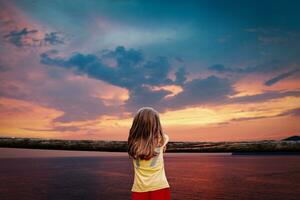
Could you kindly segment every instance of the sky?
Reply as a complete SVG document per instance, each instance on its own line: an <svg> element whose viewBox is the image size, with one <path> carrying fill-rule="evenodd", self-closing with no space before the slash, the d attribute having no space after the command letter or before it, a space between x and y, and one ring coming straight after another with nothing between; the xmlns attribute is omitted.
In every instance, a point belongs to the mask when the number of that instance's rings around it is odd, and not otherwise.
<svg viewBox="0 0 300 200"><path fill-rule="evenodd" d="M245 141L282 139L292 135L300 135L300 22L300 1L244 0L189 1L105 0L96 1L72 0L58 1L15 0L9 1L0 0L0 137L23 137L69 139L116 140L121 141L127 140L133 117L137 110L144 106L151 106L159 112L163 131L170 136L170 141Z"/></svg>

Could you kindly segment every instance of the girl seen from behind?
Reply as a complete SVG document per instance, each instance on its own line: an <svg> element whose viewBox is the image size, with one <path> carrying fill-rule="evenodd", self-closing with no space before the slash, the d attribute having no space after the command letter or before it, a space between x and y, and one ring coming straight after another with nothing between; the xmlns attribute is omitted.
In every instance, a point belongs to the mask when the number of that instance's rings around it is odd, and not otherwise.
<svg viewBox="0 0 300 200"><path fill-rule="evenodd" d="M166 177L163 157L169 138L167 134L163 133L158 112L150 107L144 107L139 109L134 117L131 129L130 128L128 139L128 153L133 162L134 172L134 181L131 190L131 196L132 200L171 200L170 190L170 186Z"/></svg>

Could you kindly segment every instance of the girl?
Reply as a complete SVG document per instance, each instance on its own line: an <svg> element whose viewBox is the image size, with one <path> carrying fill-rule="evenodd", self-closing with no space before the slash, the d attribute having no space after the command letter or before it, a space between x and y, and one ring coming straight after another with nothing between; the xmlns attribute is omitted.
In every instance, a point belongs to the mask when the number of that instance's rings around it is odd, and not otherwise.
<svg viewBox="0 0 300 200"><path fill-rule="evenodd" d="M165 174L163 155L166 149L166 145L169 140L169 136L163 133L158 112L150 107L144 107L139 109L134 118L128 137L128 150L129 158L133 159L134 173L134 182L131 190L132 192L132 200L171 200L170 187Z"/></svg>

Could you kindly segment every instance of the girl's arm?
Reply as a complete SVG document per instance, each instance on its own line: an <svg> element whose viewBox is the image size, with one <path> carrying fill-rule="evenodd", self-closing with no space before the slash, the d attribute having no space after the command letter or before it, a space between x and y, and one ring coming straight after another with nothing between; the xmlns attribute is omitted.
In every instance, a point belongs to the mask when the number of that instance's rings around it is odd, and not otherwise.
<svg viewBox="0 0 300 200"><path fill-rule="evenodd" d="M163 147L163 152L165 152L167 147L167 143L169 142L169 136L165 134L164 133L165 141Z"/></svg>

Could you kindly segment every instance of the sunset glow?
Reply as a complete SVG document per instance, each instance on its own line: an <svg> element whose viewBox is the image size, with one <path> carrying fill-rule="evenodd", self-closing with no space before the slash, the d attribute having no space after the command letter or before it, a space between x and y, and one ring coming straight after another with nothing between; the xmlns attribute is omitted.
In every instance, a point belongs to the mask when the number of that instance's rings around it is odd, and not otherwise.
<svg viewBox="0 0 300 200"><path fill-rule="evenodd" d="M0 52L0 137L27 137L73 139L126 140L135 113L141 106L151 106L159 111L162 125L172 141L212 141L280 139L292 135L300 134L300 91L300 74L299 49L300 43L299 20L290 14L291 7L283 7L280 14L271 12L281 4L270 5L270 19L263 18L267 8L256 6L254 2L249 1L246 5L237 5L243 15L234 12L236 8L224 4L196 2L189 4L182 2L151 4L146 1L91 1L90 5L80 1L76 3L68 1L60 3L53 1L0 1Z"/></svg>

